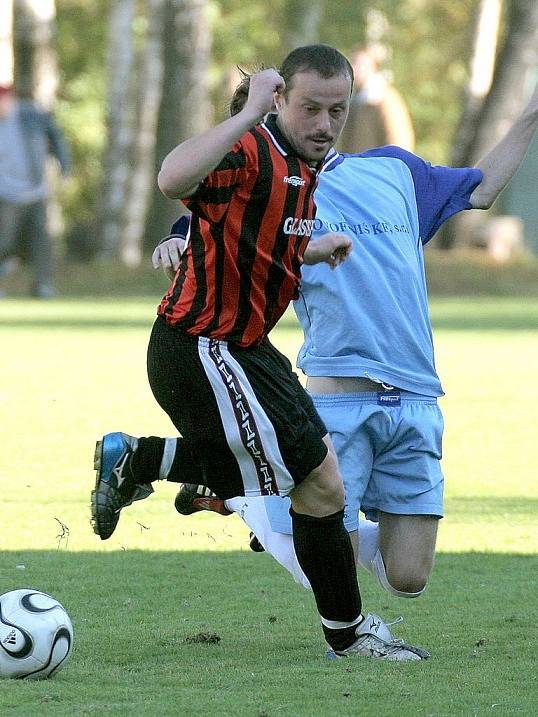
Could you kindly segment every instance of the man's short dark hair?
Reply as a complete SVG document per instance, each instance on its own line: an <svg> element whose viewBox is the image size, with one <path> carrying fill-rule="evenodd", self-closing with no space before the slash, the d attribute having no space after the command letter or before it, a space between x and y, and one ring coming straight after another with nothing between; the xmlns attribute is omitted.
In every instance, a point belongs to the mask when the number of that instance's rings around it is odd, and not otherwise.
<svg viewBox="0 0 538 717"><path fill-rule="evenodd" d="M242 110L248 97L250 84L250 74L237 65L237 68L241 77L240 81L236 87L230 103L230 115L233 116ZM262 65L260 68L254 70L254 72L260 71L264 69Z"/></svg>
<svg viewBox="0 0 538 717"><path fill-rule="evenodd" d="M286 84L286 91L291 88L294 75L300 72L314 71L324 78L330 78L340 74L349 76L352 87L354 76L353 69L347 58L333 47L322 44L315 44L296 48L287 55L280 68L280 73Z"/></svg>
<svg viewBox="0 0 538 717"><path fill-rule="evenodd" d="M316 44L296 48L285 58L279 71L286 84L286 90L290 90L293 76L299 72L314 71L324 78L329 78L340 74L350 76L352 90L354 75L352 66L345 56L333 47L321 44ZM230 104L230 115L233 116L243 109L249 94L250 78L251 74L237 65L241 78L233 94ZM267 68L262 64L253 69L253 73L262 71Z"/></svg>

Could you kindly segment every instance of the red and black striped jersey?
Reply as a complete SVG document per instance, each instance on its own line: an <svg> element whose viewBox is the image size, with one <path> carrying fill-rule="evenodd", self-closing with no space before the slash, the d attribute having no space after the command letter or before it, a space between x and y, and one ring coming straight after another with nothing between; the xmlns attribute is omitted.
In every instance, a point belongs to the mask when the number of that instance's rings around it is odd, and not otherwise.
<svg viewBox="0 0 538 717"><path fill-rule="evenodd" d="M270 115L266 121L245 134L190 197L183 200L192 213L188 243L174 281L157 310L170 324L180 327L189 334L230 341L244 347L258 344L275 325L289 304L298 294L302 258L313 228L315 211L313 196L318 174L297 156L276 125L276 115Z"/></svg>

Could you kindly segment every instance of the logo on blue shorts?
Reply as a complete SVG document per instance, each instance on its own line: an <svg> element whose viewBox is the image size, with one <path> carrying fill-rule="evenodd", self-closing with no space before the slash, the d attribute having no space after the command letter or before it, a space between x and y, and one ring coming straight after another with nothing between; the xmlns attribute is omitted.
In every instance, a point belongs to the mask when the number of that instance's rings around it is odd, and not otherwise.
<svg viewBox="0 0 538 717"><path fill-rule="evenodd" d="M390 407L399 407L401 404L401 397L399 391L389 391L385 392L377 392L377 401L378 405Z"/></svg>

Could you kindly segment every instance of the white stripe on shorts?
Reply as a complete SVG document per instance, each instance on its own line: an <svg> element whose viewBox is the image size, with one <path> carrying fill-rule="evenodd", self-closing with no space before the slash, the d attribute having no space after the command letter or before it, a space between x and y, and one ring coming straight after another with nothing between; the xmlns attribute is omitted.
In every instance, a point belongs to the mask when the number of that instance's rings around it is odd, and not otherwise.
<svg viewBox="0 0 538 717"><path fill-rule="evenodd" d="M242 367L228 351L227 342L200 337L198 341L198 353L216 399L228 444L238 462L244 486L245 496L269 495L276 492L285 495L294 487L294 483L281 455L275 430L269 418L260 404Z"/></svg>

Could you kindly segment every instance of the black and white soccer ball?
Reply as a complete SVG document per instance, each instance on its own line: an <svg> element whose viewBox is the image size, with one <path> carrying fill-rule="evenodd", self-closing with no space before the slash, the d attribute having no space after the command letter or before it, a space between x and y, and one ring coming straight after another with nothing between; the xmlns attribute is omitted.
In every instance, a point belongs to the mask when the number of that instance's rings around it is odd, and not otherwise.
<svg viewBox="0 0 538 717"><path fill-rule="evenodd" d="M0 595L0 678L39 679L48 678L65 664L71 652L73 641L73 628L70 618L63 606L53 597L45 593L31 589L19 589Z"/></svg>

